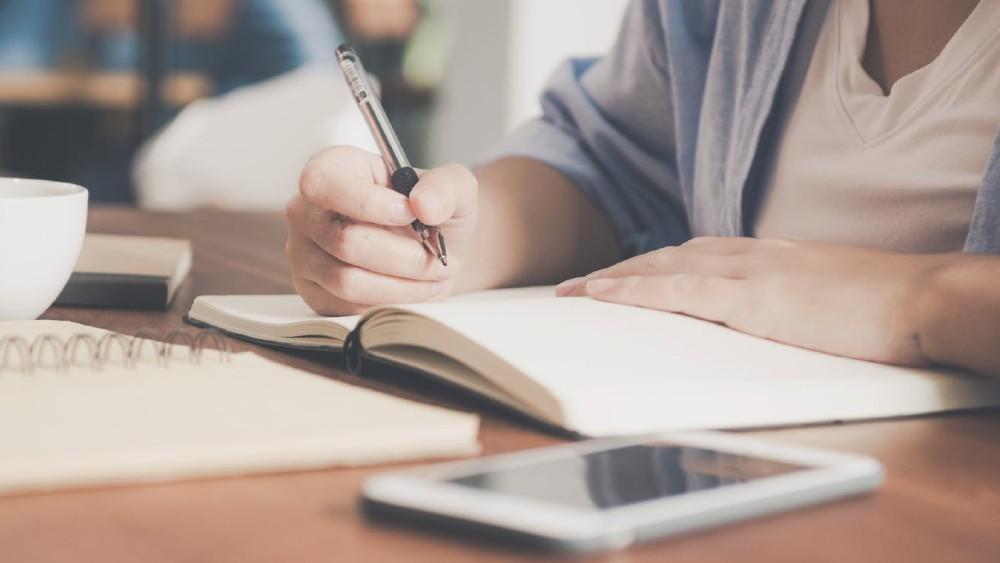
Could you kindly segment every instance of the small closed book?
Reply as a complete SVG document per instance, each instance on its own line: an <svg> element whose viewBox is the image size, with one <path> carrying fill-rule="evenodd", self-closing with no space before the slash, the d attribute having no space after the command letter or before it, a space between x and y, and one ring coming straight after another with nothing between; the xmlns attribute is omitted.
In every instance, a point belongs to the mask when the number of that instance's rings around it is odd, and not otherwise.
<svg viewBox="0 0 1000 563"><path fill-rule="evenodd" d="M478 417L410 401L310 374L248 352L228 355L202 346L211 340L171 333L168 346L152 340L132 338L73 323L58 321L0 322L0 494L289 471L475 454L477 450Z"/></svg>
<svg viewBox="0 0 1000 563"><path fill-rule="evenodd" d="M189 274L192 263L191 241L168 238L100 234L88 233L85 237L80 256L68 282L54 305L71 306L149 309L164 309L168 307L178 288Z"/></svg>
<svg viewBox="0 0 1000 563"><path fill-rule="evenodd" d="M890 417L1000 405L1000 381L956 371L893 366L829 355L743 334L714 323L674 314L580 298L554 298L552 287L480 292L437 303L374 307L360 317L323 318L313 313L298 296L201 296L196 299L187 317L195 323L213 326L238 336L293 347L340 350L346 346L349 364L365 366L364 358L375 359L415 370L487 397L547 423L585 435L610 435L681 429L732 429Z"/></svg>

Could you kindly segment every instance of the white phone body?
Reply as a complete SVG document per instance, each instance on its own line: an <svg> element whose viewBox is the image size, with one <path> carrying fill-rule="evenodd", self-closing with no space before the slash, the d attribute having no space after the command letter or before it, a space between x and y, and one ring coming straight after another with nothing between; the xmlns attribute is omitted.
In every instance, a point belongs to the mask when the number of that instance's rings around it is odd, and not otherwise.
<svg viewBox="0 0 1000 563"><path fill-rule="evenodd" d="M586 551L623 548L639 542L782 511L870 491L883 482L883 467L872 458L767 442L730 434L703 432L683 432L624 438L596 439L563 445L381 474L364 481L362 492L365 510L376 516L404 517L443 527L479 531L529 545L565 551ZM709 488L686 491L615 506L581 506L580 492L595 491L592 480L609 478L593 469L595 460L612 461L616 456L643 460L670 454L675 463L694 463L694 469L677 469L687 479L718 482ZM501 492L506 475L514 486L525 474L543 478L551 468L578 466L585 468L548 476L542 485L528 483L538 494ZM756 471L774 472L731 484L718 475L740 469L741 464ZM583 479L568 501L539 498L563 495L559 490L573 488L566 484ZM666 479L672 465L654 461ZM603 483L596 489L614 489L616 483ZM488 483L492 489L460 482ZM633 483L618 483L628 489ZM710 468L701 460L716 464Z"/></svg>

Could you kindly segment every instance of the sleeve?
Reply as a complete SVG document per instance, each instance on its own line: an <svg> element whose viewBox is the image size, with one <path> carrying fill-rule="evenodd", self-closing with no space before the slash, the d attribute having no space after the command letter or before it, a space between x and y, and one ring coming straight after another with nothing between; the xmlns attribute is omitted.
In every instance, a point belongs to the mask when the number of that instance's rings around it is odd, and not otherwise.
<svg viewBox="0 0 1000 563"><path fill-rule="evenodd" d="M615 47L601 59L571 59L556 70L542 96L542 116L521 126L487 156L489 160L510 156L530 157L551 166L567 177L605 212L615 229L621 248L630 256L668 245L679 244L690 237L677 171L673 108L669 76L666 70L662 18L656 1L634 0L627 9Z"/></svg>

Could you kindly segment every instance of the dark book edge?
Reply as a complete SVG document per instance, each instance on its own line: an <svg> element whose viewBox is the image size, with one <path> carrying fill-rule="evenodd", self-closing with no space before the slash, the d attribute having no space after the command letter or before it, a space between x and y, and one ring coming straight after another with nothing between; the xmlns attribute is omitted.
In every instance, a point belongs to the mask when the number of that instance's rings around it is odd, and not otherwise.
<svg viewBox="0 0 1000 563"><path fill-rule="evenodd" d="M188 314L184 314L182 320L186 323L201 329L217 331L229 337L240 340L267 347L294 351L321 352L343 354L343 348L338 346L299 346L247 335L218 327L208 322L193 318Z"/></svg>
<svg viewBox="0 0 1000 563"><path fill-rule="evenodd" d="M55 302L55 306L99 307L145 309L166 309L169 304L169 278L164 276L78 272L74 272Z"/></svg>

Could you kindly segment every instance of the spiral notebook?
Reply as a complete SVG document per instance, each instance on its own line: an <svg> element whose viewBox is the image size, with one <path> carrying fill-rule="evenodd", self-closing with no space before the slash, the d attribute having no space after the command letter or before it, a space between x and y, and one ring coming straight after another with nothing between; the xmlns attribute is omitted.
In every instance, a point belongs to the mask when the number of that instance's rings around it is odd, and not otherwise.
<svg viewBox="0 0 1000 563"><path fill-rule="evenodd" d="M275 472L472 454L477 452L478 417L401 399L320 377L247 353L229 354L213 349L222 340L211 333L171 333L165 343L142 337L126 337L79 324L57 321L0 322L0 494L59 489Z"/></svg>
<svg viewBox="0 0 1000 563"><path fill-rule="evenodd" d="M412 369L489 398L548 423L585 435L612 435L678 429L745 428L912 415L953 410L1000 406L1000 381L961 372L892 366L829 355L739 333L714 323L653 310L601 302L585 298L554 298L552 288L530 288L472 293L439 303L374 307L360 317L325 318L315 314L295 295L197 297L187 317L192 321L255 340L285 346L339 350L346 349L348 364L365 373L368 358Z"/></svg>

